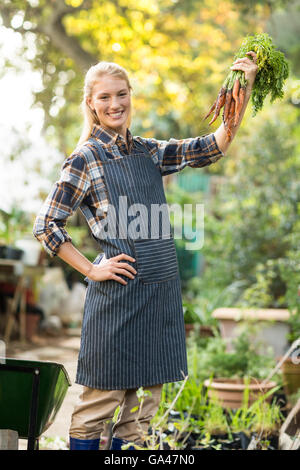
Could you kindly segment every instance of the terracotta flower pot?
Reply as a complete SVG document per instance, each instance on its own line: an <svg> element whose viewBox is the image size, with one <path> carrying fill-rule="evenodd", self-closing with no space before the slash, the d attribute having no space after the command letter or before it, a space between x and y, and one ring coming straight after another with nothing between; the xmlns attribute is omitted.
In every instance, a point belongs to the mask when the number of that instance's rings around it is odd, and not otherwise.
<svg viewBox="0 0 300 470"><path fill-rule="evenodd" d="M283 376L284 386L285 391L286 395L291 395L297 393L297 392L300 388L300 363L297 364L292 361L292 358L288 357L282 365L281 368Z"/></svg>
<svg viewBox="0 0 300 470"><path fill-rule="evenodd" d="M199 331L200 338L201 337L210 337L214 336L214 334L212 329L210 326L202 325L201 324ZM185 329L186 337L188 337L193 330L194 332L195 326L195 324L193 323L186 323L185 325Z"/></svg>
<svg viewBox="0 0 300 470"><path fill-rule="evenodd" d="M238 409L242 406L244 393L247 386L244 383L242 379L237 379L220 378L214 379L210 383L210 379L205 380L204 384L208 389L208 398L216 397L224 408ZM252 379L249 384L249 405L253 403L261 394L264 394L276 386L275 382L271 381L263 385L257 380ZM267 398L267 401L271 401L272 395Z"/></svg>

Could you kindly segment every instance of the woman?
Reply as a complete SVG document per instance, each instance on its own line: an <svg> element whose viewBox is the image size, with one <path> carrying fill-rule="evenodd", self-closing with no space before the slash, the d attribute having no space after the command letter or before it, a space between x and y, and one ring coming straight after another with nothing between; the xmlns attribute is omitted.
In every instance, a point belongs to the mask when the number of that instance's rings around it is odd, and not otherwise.
<svg viewBox="0 0 300 470"><path fill-rule="evenodd" d="M98 449L100 436L105 422L113 417L116 408L120 405L119 417L113 428L112 449L121 449L122 444L130 442L143 444L143 433L147 433L149 422L158 410L163 383L183 380L187 373L185 338L180 282L175 248L170 227L162 233L162 220L156 221L154 237L149 216L152 206L166 204L162 176L182 170L185 166L202 167L215 162L224 155L228 147L223 123L214 134L192 139L161 141L132 136L129 130L131 110L131 88L126 70L114 63L101 62L88 70L85 81L83 107L85 121L82 135L77 148L64 162L60 179L53 187L36 219L33 233L51 256L57 255L85 276L88 283L83 320L76 383L83 385L83 391L73 413L70 431L70 449ZM99 243L101 253L92 264L74 247L65 227L66 219L79 207L83 213L94 237ZM256 74L256 55L249 51L253 59L245 58L237 60L232 66L232 70L243 70L248 81L247 93L240 121L247 105ZM140 411L130 412L138 403L136 392L141 385L150 391ZM131 209L137 207L146 211L135 222ZM233 132L234 136L239 126L239 122ZM138 235L137 224L142 235ZM124 211L124 201L128 210Z"/></svg>

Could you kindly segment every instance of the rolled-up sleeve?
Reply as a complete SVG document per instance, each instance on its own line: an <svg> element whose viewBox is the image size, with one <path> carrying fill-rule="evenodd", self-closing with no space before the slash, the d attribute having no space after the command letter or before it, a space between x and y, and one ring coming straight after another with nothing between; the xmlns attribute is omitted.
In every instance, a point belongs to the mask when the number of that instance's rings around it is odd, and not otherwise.
<svg viewBox="0 0 300 470"><path fill-rule="evenodd" d="M41 243L50 256L54 257L57 253L61 244L68 241L72 241L72 239L65 229L67 218L73 214L87 195L90 187L90 181L85 160L83 156L79 154L74 154L65 160L62 166L60 179L55 183L42 206L40 211L35 220L33 228L33 234L37 240Z"/></svg>
<svg viewBox="0 0 300 470"><path fill-rule="evenodd" d="M168 141L152 139L143 139L144 143L148 148L154 161L159 167L162 174L165 175L180 171L187 166L199 168L210 165L214 163L224 156L217 144L214 133L192 138L178 140L172 138Z"/></svg>

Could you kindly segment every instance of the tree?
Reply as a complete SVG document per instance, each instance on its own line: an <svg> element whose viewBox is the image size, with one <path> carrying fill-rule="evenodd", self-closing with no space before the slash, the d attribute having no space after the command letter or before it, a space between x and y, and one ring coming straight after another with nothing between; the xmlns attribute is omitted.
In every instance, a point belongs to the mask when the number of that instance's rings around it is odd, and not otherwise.
<svg viewBox="0 0 300 470"><path fill-rule="evenodd" d="M133 125L135 132L160 138L183 137L202 134L209 131L206 124L199 119L210 104L222 81L235 51L244 35L260 28L261 20L257 25L257 18L250 17L245 20L230 0L215 3L211 0L191 0L184 2L172 2L168 0L140 1L127 0L99 2L95 0L5 0L0 7L0 12L4 26L23 35L23 53L33 68L41 73L44 88L35 94L35 105L42 107L45 113L45 135L56 137L58 146L66 153L72 150L80 133L81 120L79 114L83 74L91 64L101 60L116 61L125 67L133 78L135 118Z"/></svg>
<svg viewBox="0 0 300 470"><path fill-rule="evenodd" d="M288 280L286 274L295 264L295 255L299 250L299 235L300 186L298 176L300 169L298 154L300 145L298 128L299 110L287 104L276 103L271 110L257 117L252 127L252 135L239 139L240 157L236 163L235 170L228 178L225 185L220 189L219 196L213 203L205 224L206 240L203 251L207 262L207 278L213 279L214 285L221 289L239 280L242 291L247 288L242 297L247 306L268 307L280 307L284 301L288 286L294 282L293 276ZM299 279L299 264L295 270Z"/></svg>

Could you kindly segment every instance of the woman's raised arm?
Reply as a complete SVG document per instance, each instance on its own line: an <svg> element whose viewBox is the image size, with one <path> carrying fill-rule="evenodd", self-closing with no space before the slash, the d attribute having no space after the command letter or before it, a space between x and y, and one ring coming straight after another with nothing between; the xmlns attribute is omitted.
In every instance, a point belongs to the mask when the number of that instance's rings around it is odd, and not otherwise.
<svg viewBox="0 0 300 470"><path fill-rule="evenodd" d="M216 141L220 150L225 154L237 132L243 117L248 104L249 100L251 96L251 92L254 84L257 71L256 58L257 58L256 54L252 51L246 53L253 57L253 61L252 59L246 57L242 58L236 60L230 70L240 70L244 71L247 82L246 92L244 101L242 109L236 126L232 128L232 134L230 142L226 140L227 133L223 122L220 126L215 132Z"/></svg>

